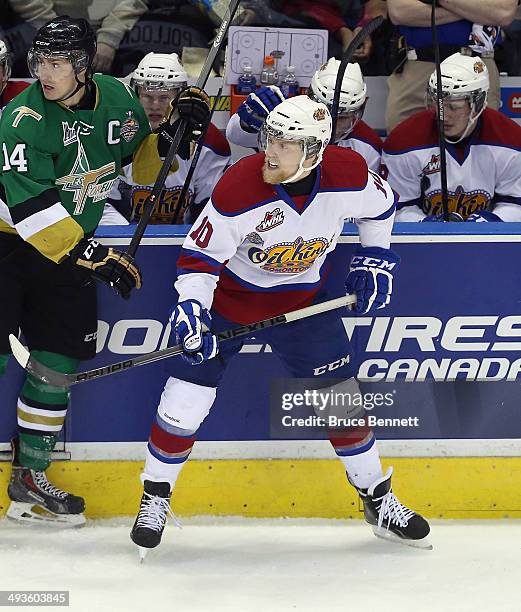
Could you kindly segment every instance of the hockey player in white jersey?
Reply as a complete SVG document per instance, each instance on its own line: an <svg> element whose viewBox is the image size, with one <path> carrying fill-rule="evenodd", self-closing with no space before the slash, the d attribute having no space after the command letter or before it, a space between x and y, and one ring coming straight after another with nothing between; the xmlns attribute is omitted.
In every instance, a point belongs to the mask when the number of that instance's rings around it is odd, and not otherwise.
<svg viewBox="0 0 521 612"><path fill-rule="evenodd" d="M244 158L231 167L218 183L196 226L185 241L177 263L178 276L175 285L179 298L170 319L177 341L184 346L183 359L171 360L172 373L164 388L148 442L143 478L144 492L131 536L142 554L160 543L174 485L195 441L196 432L210 410L228 362L243 346L240 337L218 345L215 332L275 316L326 299L326 280L330 262L328 255L334 250L346 218L355 218L361 239L347 271L346 292L357 294L356 313L366 313L389 304L399 257L389 247L395 207L395 194L382 178L368 169L362 157L352 150L328 145L331 135L331 117L326 106L303 95L286 100L269 113L261 134L264 152ZM373 432L366 424L353 429L327 432L333 446L364 503L365 516L377 535L425 548L429 527L424 518L401 504L391 491L391 470L383 476ZM324 376L355 385L351 347L341 317L347 313L337 310L256 334L257 341L269 343L292 377L316 379L317 387L324 386ZM321 365L335 362L343 365L325 374Z"/></svg>
<svg viewBox="0 0 521 612"><path fill-rule="evenodd" d="M231 154L228 142L216 127L211 123L204 138L204 144L189 188L183 203L179 206L179 197L190 167L193 150L188 144L181 145L151 219L152 224L193 223L209 197L214 186L229 163ZM172 101L181 90L187 86L187 75L176 53L164 54L150 52L143 58L132 74L131 85L136 91L148 117L152 130L156 130L167 114ZM163 161L159 155L155 142L150 142L147 146L143 146L134 158L133 163L123 168L123 175L113 188L106 210L112 205L128 222L138 222L142 214L144 204L151 191ZM108 223L107 214L103 223Z"/></svg>
<svg viewBox="0 0 521 612"><path fill-rule="evenodd" d="M15 97L31 84L25 81L16 81L10 80L12 61L11 54L4 40L0 40L0 117L3 109L11 99Z"/></svg>
<svg viewBox="0 0 521 612"><path fill-rule="evenodd" d="M360 67L357 63L351 63L347 66L342 82L334 143L339 146L353 149L364 157L370 169L376 172L380 171L382 140L374 130L362 120L367 100L367 88ZM277 86L267 86L258 89L249 95L230 119L226 131L227 140L239 146L251 148L257 147L257 135L268 113L285 98ZM331 57L327 63L314 73L307 95L313 99L326 104L331 112L336 80L340 61Z"/></svg>
<svg viewBox="0 0 521 612"><path fill-rule="evenodd" d="M441 63L447 169L448 204L451 220L482 221L521 221L521 127L503 114L486 107L489 80L487 68L481 59L456 53ZM382 161L384 174L392 187L400 194L396 221L443 221L442 200L436 105L437 82L435 71L430 77L427 93L428 109L414 115L397 126L385 141Z"/></svg>

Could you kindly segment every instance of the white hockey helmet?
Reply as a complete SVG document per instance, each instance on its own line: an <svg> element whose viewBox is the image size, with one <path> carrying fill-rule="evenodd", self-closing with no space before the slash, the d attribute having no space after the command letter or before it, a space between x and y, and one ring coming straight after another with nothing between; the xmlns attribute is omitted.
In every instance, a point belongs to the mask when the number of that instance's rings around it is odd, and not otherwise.
<svg viewBox="0 0 521 612"><path fill-rule="evenodd" d="M266 150L269 138L288 140L301 142L303 153L297 172L284 182L293 182L299 179L303 173L316 167L320 164L325 148L331 139L332 121L329 111L326 105L311 99L306 95L299 95L283 101L270 111L259 133L259 149ZM316 158L311 166L303 167L304 161Z"/></svg>
<svg viewBox="0 0 521 612"><path fill-rule="evenodd" d="M467 128L462 136L458 140L450 142L459 142L467 135L486 106L488 91L490 86L488 69L481 58L464 55L460 53L455 53L440 63L442 91L443 99L468 99L471 111ZM427 91L427 102L431 105L436 105L437 89L437 81L436 70L430 75Z"/></svg>
<svg viewBox="0 0 521 612"><path fill-rule="evenodd" d="M345 138L354 128L363 115L367 98L367 88L360 67L358 63L349 63L346 68L341 86L338 111L338 117L351 116L352 120L337 140ZM332 110L336 80L340 63L336 58L332 57L318 70L314 74L307 94L312 98L327 105L330 111Z"/></svg>
<svg viewBox="0 0 521 612"><path fill-rule="evenodd" d="M188 77L176 53L166 54L151 52L144 56L132 74L130 83L132 88L142 87L147 90L162 91L168 91L176 89L184 89L187 85Z"/></svg>
<svg viewBox="0 0 521 612"><path fill-rule="evenodd" d="M11 63L10 54L6 44L3 40L0 39L0 65L3 69L4 73L2 83L5 84L9 80L11 73ZM4 88L0 85L1 88L0 91Z"/></svg>

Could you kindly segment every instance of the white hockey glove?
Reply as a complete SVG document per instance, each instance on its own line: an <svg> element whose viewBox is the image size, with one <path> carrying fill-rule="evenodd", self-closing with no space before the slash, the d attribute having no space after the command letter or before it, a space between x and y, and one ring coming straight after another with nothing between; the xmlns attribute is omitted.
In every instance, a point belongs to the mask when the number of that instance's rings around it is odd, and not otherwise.
<svg viewBox="0 0 521 612"><path fill-rule="evenodd" d="M218 353L218 337L210 331L211 323L211 317L210 312L206 309L196 300L186 300L177 304L170 317L170 322L175 332L178 344L182 344L184 351L182 356L186 361L192 365L199 365L204 361L214 358Z"/></svg>

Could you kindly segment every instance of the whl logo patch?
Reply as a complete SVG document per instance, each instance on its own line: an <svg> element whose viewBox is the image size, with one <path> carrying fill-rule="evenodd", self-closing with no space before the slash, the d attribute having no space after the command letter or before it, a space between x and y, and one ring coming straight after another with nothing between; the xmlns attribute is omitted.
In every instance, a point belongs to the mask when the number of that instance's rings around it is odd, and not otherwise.
<svg viewBox="0 0 521 612"><path fill-rule="evenodd" d="M427 175L436 173L440 171L440 156L433 154L430 160L423 169L423 175Z"/></svg>
<svg viewBox="0 0 521 612"><path fill-rule="evenodd" d="M267 231L272 229L277 226L281 225L284 221L284 214L278 207L272 211L267 212L263 220L255 229L259 232Z"/></svg>

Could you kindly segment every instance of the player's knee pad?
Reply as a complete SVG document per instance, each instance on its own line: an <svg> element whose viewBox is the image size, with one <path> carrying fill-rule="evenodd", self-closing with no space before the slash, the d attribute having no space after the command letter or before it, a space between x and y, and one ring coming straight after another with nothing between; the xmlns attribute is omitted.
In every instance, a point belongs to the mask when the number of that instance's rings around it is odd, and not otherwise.
<svg viewBox="0 0 521 612"><path fill-rule="evenodd" d="M206 387L171 377L166 382L157 411L158 417L173 427L178 428L190 434L195 432L208 414L216 396L216 388Z"/></svg>
<svg viewBox="0 0 521 612"><path fill-rule="evenodd" d="M327 424L332 427L342 427L342 420L346 421L350 419L360 419L364 417L365 413L365 409L362 396L359 385L355 378L335 381L333 385L316 389L316 401L313 402L313 408L316 415L324 419ZM338 425L335 425L335 419L338 419Z"/></svg>
<svg viewBox="0 0 521 612"><path fill-rule="evenodd" d="M8 362L10 355L8 354L0 354L0 375L1 377L4 373L7 367Z"/></svg>

